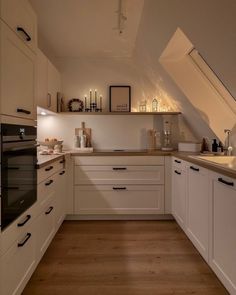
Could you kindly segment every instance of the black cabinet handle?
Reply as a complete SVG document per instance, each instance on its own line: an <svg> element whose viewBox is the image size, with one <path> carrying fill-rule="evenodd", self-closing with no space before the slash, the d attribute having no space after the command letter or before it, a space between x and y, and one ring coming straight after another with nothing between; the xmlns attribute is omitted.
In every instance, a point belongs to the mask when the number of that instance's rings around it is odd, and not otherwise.
<svg viewBox="0 0 236 295"><path fill-rule="evenodd" d="M18 26L17 29L18 32L22 32L26 37L26 40L27 42L31 41L31 37L30 36L24 29L24 28Z"/></svg>
<svg viewBox="0 0 236 295"><path fill-rule="evenodd" d="M193 167L195 166L190 166L190 169L195 170L193 171L199 172L200 169L198 168Z"/></svg>
<svg viewBox="0 0 236 295"><path fill-rule="evenodd" d="M173 160L177 163L180 164L182 162L179 160Z"/></svg>
<svg viewBox="0 0 236 295"><path fill-rule="evenodd" d="M19 190L21 188L17 187L5 187L6 190Z"/></svg>
<svg viewBox="0 0 236 295"><path fill-rule="evenodd" d="M234 182L229 182L225 180L222 178L218 178L218 181L222 183L230 186L234 186Z"/></svg>
<svg viewBox="0 0 236 295"><path fill-rule="evenodd" d="M31 237L31 233L27 233L23 241L19 243L18 242L18 247L23 247L30 238Z"/></svg>
<svg viewBox="0 0 236 295"><path fill-rule="evenodd" d="M126 170L128 169L125 167L113 167L112 169L115 171Z"/></svg>
<svg viewBox="0 0 236 295"><path fill-rule="evenodd" d="M17 112L27 114L29 114L27 115L31 114L31 111L25 110L26 109L17 108Z"/></svg>
<svg viewBox="0 0 236 295"><path fill-rule="evenodd" d="M53 169L53 166L52 166L45 168L45 171L49 171Z"/></svg>
<svg viewBox="0 0 236 295"><path fill-rule="evenodd" d="M48 186L52 184L53 182L53 180L49 180L49 181L45 183L45 186Z"/></svg>
<svg viewBox="0 0 236 295"><path fill-rule="evenodd" d="M127 188L125 187L113 187L113 190L127 190Z"/></svg>
<svg viewBox="0 0 236 295"><path fill-rule="evenodd" d="M59 162L61 164L65 163L65 160L64 159Z"/></svg>
<svg viewBox="0 0 236 295"><path fill-rule="evenodd" d="M180 172L176 170L174 172L179 175L181 175L181 172Z"/></svg>
<svg viewBox="0 0 236 295"><path fill-rule="evenodd" d="M65 171L63 171L58 174L61 175L65 174Z"/></svg>
<svg viewBox="0 0 236 295"><path fill-rule="evenodd" d="M50 208L45 212L45 216L46 215L50 214L54 207L52 206L48 207Z"/></svg>
<svg viewBox="0 0 236 295"><path fill-rule="evenodd" d="M22 227L23 226L31 219L31 215L27 215L24 221L20 223L17 224L18 227Z"/></svg>

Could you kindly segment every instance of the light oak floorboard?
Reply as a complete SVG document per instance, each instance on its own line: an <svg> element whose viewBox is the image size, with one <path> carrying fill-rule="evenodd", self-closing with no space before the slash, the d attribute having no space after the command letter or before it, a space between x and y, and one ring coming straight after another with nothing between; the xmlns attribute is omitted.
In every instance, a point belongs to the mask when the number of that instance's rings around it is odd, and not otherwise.
<svg viewBox="0 0 236 295"><path fill-rule="evenodd" d="M22 295L121 295L180 295L184 294L207 295L223 295L228 293L175 221L65 221L56 235L24 291Z"/></svg>

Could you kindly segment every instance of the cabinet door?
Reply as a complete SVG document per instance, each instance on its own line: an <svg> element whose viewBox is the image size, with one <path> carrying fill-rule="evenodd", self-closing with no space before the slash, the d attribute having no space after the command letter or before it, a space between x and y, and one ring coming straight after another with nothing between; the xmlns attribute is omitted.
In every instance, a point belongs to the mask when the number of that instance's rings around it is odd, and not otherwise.
<svg viewBox="0 0 236 295"><path fill-rule="evenodd" d="M35 118L36 113L34 101L35 95L35 55L2 21L1 23L1 113L5 115L9 115L22 118L33 119Z"/></svg>
<svg viewBox="0 0 236 295"><path fill-rule="evenodd" d="M53 64L49 61L48 62L48 93L49 105L48 109L49 109L54 112L57 112L57 93L61 91L61 79L60 74Z"/></svg>
<svg viewBox="0 0 236 295"><path fill-rule="evenodd" d="M50 107L49 102L50 104L48 93L48 60L46 56L38 49L37 52L37 75L36 92L36 96L37 106L39 106L46 109Z"/></svg>
<svg viewBox="0 0 236 295"><path fill-rule="evenodd" d="M185 229L186 215L186 174L185 170L183 170L173 167L172 176L172 199L173 209L172 207L174 217L180 226L184 229Z"/></svg>
<svg viewBox="0 0 236 295"><path fill-rule="evenodd" d="M36 51L37 45L37 20L36 15L33 10L28 0L1 0L1 17L7 24L18 36L26 45L34 51Z"/></svg>
<svg viewBox="0 0 236 295"><path fill-rule="evenodd" d="M212 235L211 240L210 263L213 269L231 294L236 294L236 180L228 179L224 176L220 176L213 180L213 186L212 219L211 229ZM227 182L229 184L224 184L221 182L222 180Z"/></svg>
<svg viewBox="0 0 236 295"><path fill-rule="evenodd" d="M0 282L1 280L0 293L1 295L20 294L22 291L33 272L36 266L36 232L34 224L25 230L25 232L20 235L6 253L2 257L0 261L1 269L1 273Z"/></svg>
<svg viewBox="0 0 236 295"><path fill-rule="evenodd" d="M36 221L37 223L37 253L38 259L42 259L41 258L45 252L49 245L54 235L55 231L55 207L54 194L53 197L49 199L43 210L39 216Z"/></svg>
<svg viewBox="0 0 236 295"><path fill-rule="evenodd" d="M55 219L56 229L58 229L62 223L65 217L65 206L66 206L65 202L66 198L65 199L66 193L66 172L67 171L63 170L58 173L56 181L56 185L55 204Z"/></svg>
<svg viewBox="0 0 236 295"><path fill-rule="evenodd" d="M190 164L188 168L187 193L187 209L186 228L186 232L188 236L203 257L208 261L208 256L209 222L209 184L208 171L205 169L195 165Z"/></svg>

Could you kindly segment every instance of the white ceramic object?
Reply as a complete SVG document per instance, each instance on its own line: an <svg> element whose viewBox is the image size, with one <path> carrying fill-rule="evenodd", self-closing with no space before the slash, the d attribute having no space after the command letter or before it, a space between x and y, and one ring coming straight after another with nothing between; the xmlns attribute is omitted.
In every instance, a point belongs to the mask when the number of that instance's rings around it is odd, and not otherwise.
<svg viewBox="0 0 236 295"><path fill-rule="evenodd" d="M52 149L57 145L61 145L63 142L63 140L58 140L60 141L38 141L38 143L42 146L47 146L48 148L52 148Z"/></svg>
<svg viewBox="0 0 236 295"><path fill-rule="evenodd" d="M187 142L179 142L178 145L178 150L182 152L200 152L201 150L201 143Z"/></svg>

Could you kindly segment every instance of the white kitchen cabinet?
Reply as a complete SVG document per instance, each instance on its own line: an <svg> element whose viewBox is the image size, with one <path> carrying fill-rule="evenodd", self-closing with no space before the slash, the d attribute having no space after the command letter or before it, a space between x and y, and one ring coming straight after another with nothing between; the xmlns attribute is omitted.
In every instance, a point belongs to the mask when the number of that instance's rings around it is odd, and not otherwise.
<svg viewBox="0 0 236 295"><path fill-rule="evenodd" d="M90 185L91 186L75 186L74 197L75 195L75 214L164 214L164 187L159 185L147 185L149 186L141 185L98 185L94 186Z"/></svg>
<svg viewBox="0 0 236 295"><path fill-rule="evenodd" d="M232 179L222 175L215 173L213 177L211 208L211 229L210 265L221 280L230 293L231 294L236 294L236 231L236 179Z"/></svg>
<svg viewBox="0 0 236 295"><path fill-rule="evenodd" d="M188 175L187 180L187 204L186 229L186 233L195 246L207 262L208 260L209 236L209 183L208 170L194 164L188 163L187 166Z"/></svg>
<svg viewBox="0 0 236 295"><path fill-rule="evenodd" d="M37 82L36 89L37 105L41 107L49 110L55 112L57 112L57 93L62 91L61 90L61 77L59 72L43 53L40 49L37 49Z"/></svg>
<svg viewBox="0 0 236 295"><path fill-rule="evenodd" d="M36 15L31 6L28 0L1 0L1 17L3 20L14 32L29 48L35 52L37 47L37 19Z"/></svg>
<svg viewBox="0 0 236 295"><path fill-rule="evenodd" d="M34 223L25 228L24 232L19 235L16 240L11 246L5 254L1 257L0 262L1 275L0 278L0 295L20 295L36 267L37 262L36 257L36 229Z"/></svg>
<svg viewBox="0 0 236 295"><path fill-rule="evenodd" d="M177 166L173 165L172 170L172 211L173 215L178 223L181 227L181 228L185 230L186 222L186 192L187 176L185 167L181 166ZM182 164L181 160L180 162L180 163Z"/></svg>
<svg viewBox="0 0 236 295"><path fill-rule="evenodd" d="M62 223L65 218L66 204L66 180L67 179L66 170L64 169L60 171L59 171L56 176L56 184L55 203L55 223L56 231L60 227Z"/></svg>
<svg viewBox="0 0 236 295"><path fill-rule="evenodd" d="M0 58L1 62L1 85L0 89L1 97L1 114L14 116L17 117L29 119L36 119L35 98L35 55L18 37L7 25L1 22L0 34L1 36L1 54Z"/></svg>
<svg viewBox="0 0 236 295"><path fill-rule="evenodd" d="M164 214L164 179L165 175L164 168L164 157L140 156L103 156L94 157L83 156L79 157L74 157L74 214L109 214L110 216L120 214Z"/></svg>

